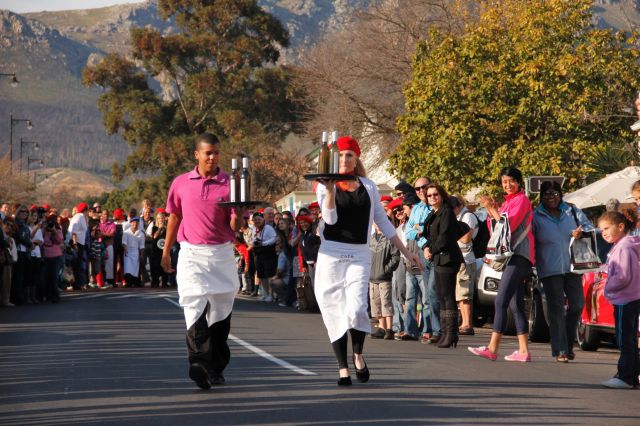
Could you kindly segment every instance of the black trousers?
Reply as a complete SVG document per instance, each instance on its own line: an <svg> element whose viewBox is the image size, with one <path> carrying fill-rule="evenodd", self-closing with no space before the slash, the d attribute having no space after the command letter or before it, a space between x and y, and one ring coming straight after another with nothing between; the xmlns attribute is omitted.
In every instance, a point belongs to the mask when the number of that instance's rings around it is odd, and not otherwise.
<svg viewBox="0 0 640 426"><path fill-rule="evenodd" d="M457 310L457 304L455 299L456 279L461 264L457 263L452 266L435 266L435 285L441 310Z"/></svg>
<svg viewBox="0 0 640 426"><path fill-rule="evenodd" d="M215 374L220 374L228 364L230 359L230 351L227 341L230 329L231 314L223 320L215 323L209 327L206 318L209 308L208 303L203 313L199 319L187 330L186 338L188 353L188 357L190 364L197 363L203 365Z"/></svg>
<svg viewBox="0 0 640 426"><path fill-rule="evenodd" d="M616 330L617 343L620 350L620 355L616 377L633 386L639 385L640 363L637 334L638 326L638 317L640 313L640 300L636 300L623 305L614 305L614 311Z"/></svg>

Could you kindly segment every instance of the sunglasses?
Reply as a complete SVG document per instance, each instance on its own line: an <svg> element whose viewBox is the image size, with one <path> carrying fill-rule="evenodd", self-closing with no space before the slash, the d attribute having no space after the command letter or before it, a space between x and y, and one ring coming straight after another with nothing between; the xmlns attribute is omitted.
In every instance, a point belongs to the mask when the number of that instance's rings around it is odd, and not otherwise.
<svg viewBox="0 0 640 426"><path fill-rule="evenodd" d="M391 211L395 214L403 213L403 210L399 209L394 209Z"/></svg>
<svg viewBox="0 0 640 426"><path fill-rule="evenodd" d="M424 185L418 187L414 187L415 190L418 191L427 189L428 185L429 186L428 184L424 184Z"/></svg>
<svg viewBox="0 0 640 426"><path fill-rule="evenodd" d="M426 197L429 198L433 198L438 197L441 195L438 193L430 193L432 194L427 194Z"/></svg>
<svg viewBox="0 0 640 426"><path fill-rule="evenodd" d="M560 192L556 191L547 191L543 193L544 198L545 197L558 197L560 196Z"/></svg>
<svg viewBox="0 0 640 426"><path fill-rule="evenodd" d="M400 191L398 191L397 193L396 191L396 196L400 197L404 195L404 192Z"/></svg>

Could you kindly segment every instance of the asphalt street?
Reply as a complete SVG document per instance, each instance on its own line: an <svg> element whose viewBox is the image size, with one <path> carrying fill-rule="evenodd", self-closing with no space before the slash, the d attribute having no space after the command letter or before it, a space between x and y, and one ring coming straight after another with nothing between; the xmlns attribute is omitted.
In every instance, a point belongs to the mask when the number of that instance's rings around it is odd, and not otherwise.
<svg viewBox="0 0 640 426"><path fill-rule="evenodd" d="M364 384L354 381L352 388L337 388L337 367L320 314L303 313L246 298L238 298L234 309L230 342L232 359L225 373L227 384L203 392L188 377L183 318L175 291L117 289L66 294L60 303L0 309L0 425L74 425L78 424L123 425L207 425L428 424L499 424L510 425L567 424L640 424L639 390L607 390L598 384L614 374L618 352L605 348L595 352L577 352L576 360L568 364L557 364L546 344L532 344L533 362L526 364L484 360L469 353L466 346L487 344L490 330L482 329L473 337L462 336L457 349L441 349L419 343L366 339L365 358L371 371L371 382ZM512 352L516 346L515 338L506 336L501 356Z"/></svg>

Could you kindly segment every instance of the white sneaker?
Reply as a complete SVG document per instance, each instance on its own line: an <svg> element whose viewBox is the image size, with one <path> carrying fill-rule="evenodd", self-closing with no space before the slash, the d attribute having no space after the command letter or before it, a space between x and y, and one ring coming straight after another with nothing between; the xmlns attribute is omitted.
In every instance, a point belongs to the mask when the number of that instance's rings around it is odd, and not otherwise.
<svg viewBox="0 0 640 426"><path fill-rule="evenodd" d="M629 384L618 378L615 377L603 382L602 381L602 385L608 388L619 389L633 389L633 386Z"/></svg>
<svg viewBox="0 0 640 426"><path fill-rule="evenodd" d="M263 297L261 300L261 301L269 303L273 301L273 300L272 296L268 295L264 296Z"/></svg>
<svg viewBox="0 0 640 426"><path fill-rule="evenodd" d="M278 305L280 307L287 307L287 304L284 302L279 302Z"/></svg>

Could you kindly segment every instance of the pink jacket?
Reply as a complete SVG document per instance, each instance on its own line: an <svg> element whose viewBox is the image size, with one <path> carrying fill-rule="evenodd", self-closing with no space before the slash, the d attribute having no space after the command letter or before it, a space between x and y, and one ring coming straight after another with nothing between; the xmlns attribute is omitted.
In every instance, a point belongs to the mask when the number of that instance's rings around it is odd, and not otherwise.
<svg viewBox="0 0 640 426"><path fill-rule="evenodd" d="M604 290L604 294L606 298L611 304L620 305L628 303L633 301L640 300L640 236L626 236L615 244L608 255L607 269L608 275Z"/></svg>

